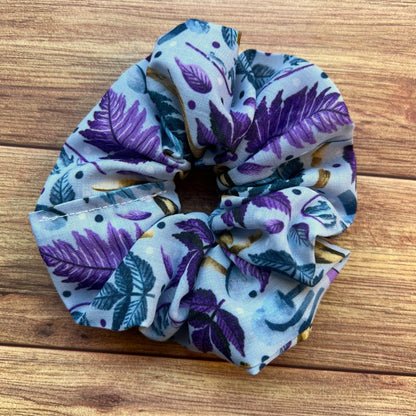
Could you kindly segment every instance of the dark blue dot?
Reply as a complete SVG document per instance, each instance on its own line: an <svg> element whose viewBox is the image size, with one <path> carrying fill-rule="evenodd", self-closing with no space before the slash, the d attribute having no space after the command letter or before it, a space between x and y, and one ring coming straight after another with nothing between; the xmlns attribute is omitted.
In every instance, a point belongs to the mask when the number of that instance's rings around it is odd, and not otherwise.
<svg viewBox="0 0 416 416"><path fill-rule="evenodd" d="M101 319L100 321L100 325L103 327L107 326L106 325L106 323L105 319Z"/></svg>
<svg viewBox="0 0 416 416"><path fill-rule="evenodd" d="M82 171L78 171L75 175L76 180L77 179L81 179L83 177L83 173Z"/></svg>
<svg viewBox="0 0 416 416"><path fill-rule="evenodd" d="M188 108L192 110L194 110L196 106L196 104L193 100L189 100L191 101L188 101Z"/></svg>
<svg viewBox="0 0 416 416"><path fill-rule="evenodd" d="M167 174L168 173L172 173L174 170L174 168L170 166L167 166L166 169Z"/></svg>
<svg viewBox="0 0 416 416"><path fill-rule="evenodd" d="M165 226L166 225L165 222L162 221L158 223L157 226L159 229L163 229Z"/></svg>
<svg viewBox="0 0 416 416"><path fill-rule="evenodd" d="M161 56L162 53L163 52L159 51L155 53L154 57L157 58Z"/></svg>
<svg viewBox="0 0 416 416"><path fill-rule="evenodd" d="M322 78L324 79L328 78L328 75L324 72L322 72L321 75Z"/></svg>
<svg viewBox="0 0 416 416"><path fill-rule="evenodd" d="M287 160L287 161L293 158L293 155L288 155L285 160Z"/></svg>
<svg viewBox="0 0 416 416"><path fill-rule="evenodd" d="M225 200L224 204L226 204L224 205L228 207L232 206L232 201L227 199L228 200Z"/></svg>
<svg viewBox="0 0 416 416"><path fill-rule="evenodd" d="M255 298L257 296L257 292L254 290L250 292L249 295L251 298Z"/></svg>
<svg viewBox="0 0 416 416"><path fill-rule="evenodd" d="M261 359L262 363L263 362L269 359L270 357L268 355L264 355Z"/></svg>
<svg viewBox="0 0 416 416"><path fill-rule="evenodd" d="M213 47L218 49L220 46L221 45L217 42L215 40L212 44Z"/></svg>
<svg viewBox="0 0 416 416"><path fill-rule="evenodd" d="M245 91L241 91L239 97L241 99L242 99L245 93Z"/></svg>
<svg viewBox="0 0 416 416"><path fill-rule="evenodd" d="M66 290L66 291L63 292L62 295L67 298L68 297L72 296L71 295L71 291Z"/></svg>
<svg viewBox="0 0 416 416"><path fill-rule="evenodd" d="M331 165L335 168L337 168L341 166L339 163L338 163Z"/></svg>
<svg viewBox="0 0 416 416"><path fill-rule="evenodd" d="M95 216L95 221L99 223L103 221L103 216L99 214Z"/></svg>
<svg viewBox="0 0 416 416"><path fill-rule="evenodd" d="M270 56L272 54L270 53L265 53L266 56Z"/></svg>
<svg viewBox="0 0 416 416"><path fill-rule="evenodd" d="M296 195L300 195L301 194L301 190L297 189L293 189L292 192Z"/></svg>
<svg viewBox="0 0 416 416"><path fill-rule="evenodd" d="M88 203L89 202L89 198L87 197L86 197L82 199L85 201L83 202Z"/></svg>

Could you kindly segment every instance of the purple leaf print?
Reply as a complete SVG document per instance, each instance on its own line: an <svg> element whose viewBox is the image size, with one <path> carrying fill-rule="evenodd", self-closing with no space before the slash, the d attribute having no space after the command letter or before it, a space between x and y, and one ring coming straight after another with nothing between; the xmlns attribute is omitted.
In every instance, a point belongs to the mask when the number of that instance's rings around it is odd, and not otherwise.
<svg viewBox="0 0 416 416"><path fill-rule="evenodd" d="M171 259L169 255L165 254L165 253L162 246L161 249L161 251L162 257L166 272L170 280L173 276L173 268Z"/></svg>
<svg viewBox="0 0 416 416"><path fill-rule="evenodd" d="M174 59L181 70L183 76L188 85L195 91L199 93L206 94L212 90L212 85L208 75L203 68L197 65L191 64L184 64L177 58Z"/></svg>
<svg viewBox="0 0 416 416"><path fill-rule="evenodd" d="M236 225L236 224L240 224L242 228L243 226L244 228L244 220L248 205L247 203L243 203L240 207L236 207L225 213L221 215L222 220L223 220L226 225L232 227Z"/></svg>
<svg viewBox="0 0 416 416"><path fill-rule="evenodd" d="M197 289L193 294L191 299L190 308L194 311L205 313L210 313L216 310L217 306L217 300L215 294L211 290L201 289Z"/></svg>
<svg viewBox="0 0 416 416"><path fill-rule="evenodd" d="M211 339L213 343L220 352L229 360L231 359L230 342L222 331L222 330L216 322L212 322L210 326L210 331Z"/></svg>
<svg viewBox="0 0 416 416"><path fill-rule="evenodd" d="M216 107L214 103L210 99L209 103L210 111L210 117L211 129L217 140L221 144L225 145L231 141L232 133L232 126L227 117Z"/></svg>
<svg viewBox="0 0 416 416"><path fill-rule="evenodd" d="M265 96L256 110L254 120L247 134L248 143L246 150L250 153L256 153L262 148L266 151L273 151L278 158L282 158L280 142L284 139L291 145L297 148L303 148L303 143L315 143L313 127L320 132L327 133L335 132L338 126L353 124L343 101L338 101L340 94L335 92L328 93L330 86L317 94L318 82L313 87L308 91L307 87L282 100L283 89L279 92L268 109Z"/></svg>
<svg viewBox="0 0 416 416"><path fill-rule="evenodd" d="M231 359L230 342L244 358L245 355L244 348L245 338L245 334L239 323L238 318L229 312L221 308L225 301L224 299L218 303L215 295L211 290L203 289L196 289L192 295L190 302L190 309L188 323L195 329L192 333L192 340L195 346L203 352L212 351L212 343L226 358Z"/></svg>
<svg viewBox="0 0 416 416"><path fill-rule="evenodd" d="M147 117L146 109L139 110L139 102L137 99L126 111L126 99L124 95L120 93L119 95L110 88L103 97L99 105L101 110L94 112L94 120L88 121L89 128L79 133L86 138L85 142L99 148L109 154L105 158L127 161L133 163L142 162L149 159L158 161L162 156L157 153L160 145L159 130L159 126L154 125L144 129L144 125Z"/></svg>
<svg viewBox="0 0 416 416"><path fill-rule="evenodd" d="M123 229L117 230L109 223L107 227L108 243L92 230L85 229L86 236L75 231L71 232L77 246L73 246L68 242L61 240L53 240L51 245L41 246L40 251L42 258L49 267L54 267L53 273L58 276L67 277L63 282L78 283L76 289L81 289L86 288L99 291L126 255L133 243L131 236Z"/></svg>
<svg viewBox="0 0 416 416"><path fill-rule="evenodd" d="M212 244L215 240L212 232L207 226L204 222L198 219L189 219L189 220L176 223L174 224L179 228L185 230L183 231L193 232L204 242L207 244Z"/></svg>
<svg viewBox="0 0 416 416"><path fill-rule="evenodd" d="M246 162L239 166L238 166L237 170L241 173L247 175L256 175L260 173L265 169L271 167L269 166L265 166L259 165L255 163Z"/></svg>
<svg viewBox="0 0 416 416"><path fill-rule="evenodd" d="M138 210L132 210L125 214L117 214L119 217L130 220L135 221L143 220L148 218L152 215L150 212L146 212Z"/></svg>
<svg viewBox="0 0 416 416"><path fill-rule="evenodd" d="M264 225L267 231L271 234L276 234L280 233L283 229L284 228L284 224L281 220L275 219L272 219L264 221Z"/></svg>
<svg viewBox="0 0 416 416"><path fill-rule="evenodd" d="M290 216L291 212L291 205L289 200L287 196L283 193L279 191L263 196L259 196L253 197L251 201L255 206L260 207L265 207L268 209L275 209L279 210L289 216Z"/></svg>
<svg viewBox="0 0 416 416"><path fill-rule="evenodd" d="M209 325L204 327L193 331L192 334L192 340L197 349L199 350L206 353L212 351L213 349L209 334L210 329Z"/></svg>
<svg viewBox="0 0 416 416"><path fill-rule="evenodd" d="M353 147L354 146L350 145L343 148L343 159L348 163L349 163L352 171L352 175L351 184L352 182L353 184L356 179L357 171L355 154L353 150Z"/></svg>
<svg viewBox="0 0 416 416"><path fill-rule="evenodd" d="M197 140L200 145L203 146L215 145L217 143L217 139L216 138L210 129L209 129L197 118L196 117L197 129Z"/></svg>
<svg viewBox="0 0 416 416"><path fill-rule="evenodd" d="M229 312L223 309L219 309L217 312L216 317L218 325L227 340L233 344L236 349L244 356L244 339L245 337L244 332L239 324L238 319L233 315Z"/></svg>

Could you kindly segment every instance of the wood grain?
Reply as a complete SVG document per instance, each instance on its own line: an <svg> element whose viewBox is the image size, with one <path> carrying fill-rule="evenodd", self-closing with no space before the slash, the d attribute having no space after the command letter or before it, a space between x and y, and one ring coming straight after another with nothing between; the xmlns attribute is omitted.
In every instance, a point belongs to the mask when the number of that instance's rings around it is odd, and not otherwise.
<svg viewBox="0 0 416 416"><path fill-rule="evenodd" d="M130 415L259 415L283 414L292 415L391 415L412 416L416 410L414 395L416 384L414 377L307 370L291 368L268 367L259 376L253 377L226 363L220 363L96 353L41 350L35 349L0 347L0 369L3 379L3 386L0 392L0 410L9 415L99 415L103 414Z"/></svg>
<svg viewBox="0 0 416 416"><path fill-rule="evenodd" d="M241 49L256 48L267 51L294 54L309 60L324 68L341 90L356 124L355 141L359 172L374 175L416 178L416 167L413 161L416 156L416 56L413 49L416 39L416 4L412 1L372 1L326 2L320 6L314 0L289 2L278 0L266 0L258 3L247 0L235 0L223 3L216 0L198 1L95 1L86 2L54 1L19 2L7 1L0 4L2 23L0 42L2 57L0 76L0 109L2 116L0 127L0 144L27 145L58 149L72 130L93 106L122 71L151 52L157 37L190 16L237 27L243 31Z"/></svg>
<svg viewBox="0 0 416 416"><path fill-rule="evenodd" d="M414 214L416 203L416 181L358 176L359 210L355 223L336 243L352 251L351 258L326 295L318 312L310 339L277 359L275 363L305 367L369 371L400 372L416 374L416 249L416 218ZM194 357L198 356L173 343L158 343L147 340L135 330L117 333L75 325L56 293L37 250L26 214L35 206L38 193L58 155L57 151L3 147L0 159L0 183L5 184L0 191L0 200L6 202L0 208L0 225L3 231L0 246L3 255L0 259L0 294L0 315L6 319L0 320L0 343L7 344L121 352L152 355ZM213 209L208 205L216 202L212 183L207 176L202 180L195 198L188 202L189 210L201 210L201 201L206 198L206 209ZM182 184L182 193L187 194L196 188L195 180ZM11 159L18 168L17 172L6 168Z"/></svg>
<svg viewBox="0 0 416 416"><path fill-rule="evenodd" d="M329 1L239 0L174 0L91 0L87 2L40 0L0 1L0 293L0 415L27 416L48 415L274 415L416 415L416 135L416 3L412 0ZM255 378L211 355L195 354L172 342L159 343L148 340L135 329L119 333L75 325L58 296L36 248L27 215L32 210L45 181L67 136L121 73L132 64L150 54L158 36L191 17L235 27L243 31L241 50L251 48L300 56L322 67L342 92L356 126L355 147L358 163L359 212L353 225L337 242L352 252L350 260L330 288L319 307L310 338L276 359ZM184 210L212 211L219 198L210 176L195 174L178 186Z"/></svg>

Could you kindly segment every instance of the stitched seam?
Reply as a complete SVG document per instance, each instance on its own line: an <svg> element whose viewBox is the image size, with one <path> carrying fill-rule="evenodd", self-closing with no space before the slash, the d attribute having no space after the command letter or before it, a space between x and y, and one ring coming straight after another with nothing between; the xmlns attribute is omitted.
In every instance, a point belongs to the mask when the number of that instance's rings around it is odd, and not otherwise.
<svg viewBox="0 0 416 416"><path fill-rule="evenodd" d="M44 217L37 222L40 222L55 221L56 219L72 216L78 215L104 209L126 205L139 201L145 200L147 199L151 199L159 195L166 193L168 191L164 190L166 191L161 191L155 194L144 196L146 197L136 198L136 199L124 202L107 205L101 207L97 207L87 210L76 212L54 217Z"/></svg>

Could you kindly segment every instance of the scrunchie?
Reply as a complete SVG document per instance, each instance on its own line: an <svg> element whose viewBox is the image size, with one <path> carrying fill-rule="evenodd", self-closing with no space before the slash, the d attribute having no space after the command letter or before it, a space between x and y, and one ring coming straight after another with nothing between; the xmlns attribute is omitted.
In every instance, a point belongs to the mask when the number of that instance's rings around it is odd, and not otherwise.
<svg viewBox="0 0 416 416"><path fill-rule="evenodd" d="M308 336L317 307L324 293L347 260L349 252L328 242L326 238L339 235L352 223L356 209L356 168L352 142L353 125L339 91L323 71L311 63L293 56L248 50L238 55L240 32L230 28L190 19L158 39L152 55L129 68L112 86L66 141L30 219L40 252L60 296L77 324L120 330L137 326L146 337L161 341L171 338L193 350L214 353L254 374L275 357ZM184 176L193 167L214 169L222 195L220 205L210 214L199 212L182 214L173 179Z"/></svg>

